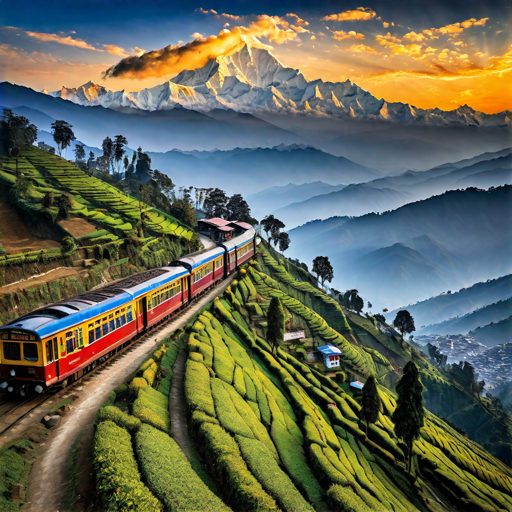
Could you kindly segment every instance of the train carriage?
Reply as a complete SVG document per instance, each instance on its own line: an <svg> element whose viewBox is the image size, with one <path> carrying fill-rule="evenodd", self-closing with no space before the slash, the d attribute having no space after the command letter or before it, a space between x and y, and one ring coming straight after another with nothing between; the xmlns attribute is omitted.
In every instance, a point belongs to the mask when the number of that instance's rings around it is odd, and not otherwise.
<svg viewBox="0 0 512 512"><path fill-rule="evenodd" d="M190 273L190 299L195 297L203 291L211 286L216 282L224 278L226 274L225 263L225 250L221 247L216 247L203 252L182 258L172 264L181 265L187 268Z"/></svg>
<svg viewBox="0 0 512 512"><path fill-rule="evenodd" d="M243 263L252 257L255 253L255 230L251 227L240 235L222 243L222 247L226 250L227 264L226 262L227 273L230 273Z"/></svg>

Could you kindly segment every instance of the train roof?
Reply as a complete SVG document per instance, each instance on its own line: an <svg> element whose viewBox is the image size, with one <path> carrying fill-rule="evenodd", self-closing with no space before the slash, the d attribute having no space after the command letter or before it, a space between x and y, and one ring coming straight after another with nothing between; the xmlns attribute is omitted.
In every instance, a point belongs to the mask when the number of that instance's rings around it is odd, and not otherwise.
<svg viewBox="0 0 512 512"><path fill-rule="evenodd" d="M253 240L256 234L254 228L251 227L241 234L229 240L222 243L222 246L229 251L242 246L249 242Z"/></svg>
<svg viewBox="0 0 512 512"><path fill-rule="evenodd" d="M49 305L21 317L0 328L2 330L17 328L34 332L41 338L65 329L123 305L143 294L187 274L188 270L182 266L174 266L153 269L127 277L98 289L83 293L73 298Z"/></svg>
<svg viewBox="0 0 512 512"><path fill-rule="evenodd" d="M222 247L216 247L206 251L196 254L181 258L175 262L179 264L181 263L184 265L193 269L206 263L224 254L226 250Z"/></svg>

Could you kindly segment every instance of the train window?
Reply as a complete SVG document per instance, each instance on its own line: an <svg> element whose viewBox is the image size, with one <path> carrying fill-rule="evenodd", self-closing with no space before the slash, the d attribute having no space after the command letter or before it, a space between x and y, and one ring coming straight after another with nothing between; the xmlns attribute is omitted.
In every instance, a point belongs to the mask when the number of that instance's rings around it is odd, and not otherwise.
<svg viewBox="0 0 512 512"><path fill-rule="evenodd" d="M38 351L37 344L35 343L24 343L23 351L24 355L24 359L27 361L34 362L38 361Z"/></svg>
<svg viewBox="0 0 512 512"><path fill-rule="evenodd" d="M131 306L128 310L127 314L127 318L128 322L131 322L133 319L133 314Z"/></svg>
<svg viewBox="0 0 512 512"><path fill-rule="evenodd" d="M83 332L82 328L78 328L76 331L77 344L78 348L82 348L83 346Z"/></svg>
<svg viewBox="0 0 512 512"><path fill-rule="evenodd" d="M96 320L95 325L95 340L98 340L102 336L101 332L101 328L100 321L98 320Z"/></svg>
<svg viewBox="0 0 512 512"><path fill-rule="evenodd" d="M88 336L89 344L93 343L95 340L95 331L93 330L92 326L93 325L89 326Z"/></svg>
<svg viewBox="0 0 512 512"><path fill-rule="evenodd" d="M115 330L115 321L113 318L111 321L110 319L109 326L109 330L111 331Z"/></svg>
<svg viewBox="0 0 512 512"><path fill-rule="evenodd" d="M117 317L116 320L116 328L122 327L121 326L121 321L120 317Z"/></svg>
<svg viewBox="0 0 512 512"><path fill-rule="evenodd" d="M74 335L73 331L67 331L65 337L66 335L66 347L67 353L73 353L76 348L76 339Z"/></svg>
<svg viewBox="0 0 512 512"><path fill-rule="evenodd" d="M53 344L53 340L48 340L45 345L46 349L46 358L48 363L53 362L54 360Z"/></svg>
<svg viewBox="0 0 512 512"><path fill-rule="evenodd" d="M3 350L4 358L10 360L18 361L21 360L21 355L20 344L18 343L8 342L4 342L3 345Z"/></svg>
<svg viewBox="0 0 512 512"><path fill-rule="evenodd" d="M102 335L105 336L109 333L109 327L108 323L106 323L102 325Z"/></svg>
<svg viewBox="0 0 512 512"><path fill-rule="evenodd" d="M223 266L223 262L222 258L219 258L219 259L215 261L215 269L218 269L222 267Z"/></svg>
<svg viewBox="0 0 512 512"><path fill-rule="evenodd" d="M57 360L58 358L58 344L57 337L54 337L53 340L53 346L54 360Z"/></svg>
<svg viewBox="0 0 512 512"><path fill-rule="evenodd" d="M60 341L60 353L61 357L64 356L66 356L66 346L61 336Z"/></svg>
<svg viewBox="0 0 512 512"><path fill-rule="evenodd" d="M120 318L121 322L121 324L123 327L126 323L126 315L123 314Z"/></svg>

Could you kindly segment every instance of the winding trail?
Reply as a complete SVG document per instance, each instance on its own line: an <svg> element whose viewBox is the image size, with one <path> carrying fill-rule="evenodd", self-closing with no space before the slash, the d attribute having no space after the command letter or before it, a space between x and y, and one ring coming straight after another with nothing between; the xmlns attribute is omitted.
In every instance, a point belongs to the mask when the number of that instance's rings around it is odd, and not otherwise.
<svg viewBox="0 0 512 512"><path fill-rule="evenodd" d="M89 380L73 389L81 395L72 405L70 410L42 448L42 451L32 467L27 504L23 508L24 512L62 512L66 510L92 510L91 505L94 496L86 496L72 507L64 505L70 485L69 470L71 457L74 449L78 450L76 465L79 479L78 486L79 492L89 494L94 492L94 475L89 455L93 436L96 413L110 392L127 379L156 347L158 342L184 326L205 306L215 297L221 294L231 282L232 276L203 296L166 325L146 338L134 343L131 349L115 359L111 365L103 368L93 374ZM179 429L176 440L184 450L188 457L192 455L192 445L188 436L186 414L182 411L174 414L173 421ZM183 396L184 358L181 376L179 371L173 377L173 386L176 390L175 407L185 408L184 396L179 397L179 392ZM179 357L185 357L184 350Z"/></svg>

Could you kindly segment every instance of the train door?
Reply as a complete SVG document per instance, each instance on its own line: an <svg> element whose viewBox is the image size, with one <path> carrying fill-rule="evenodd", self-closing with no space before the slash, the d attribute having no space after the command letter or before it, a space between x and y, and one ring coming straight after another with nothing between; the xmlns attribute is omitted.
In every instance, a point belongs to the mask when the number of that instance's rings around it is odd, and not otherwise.
<svg viewBox="0 0 512 512"><path fill-rule="evenodd" d="M145 296L138 300L138 308L137 306L138 314L138 321L140 322L139 327L140 327L144 330L146 329L148 324L147 305L147 296Z"/></svg>

